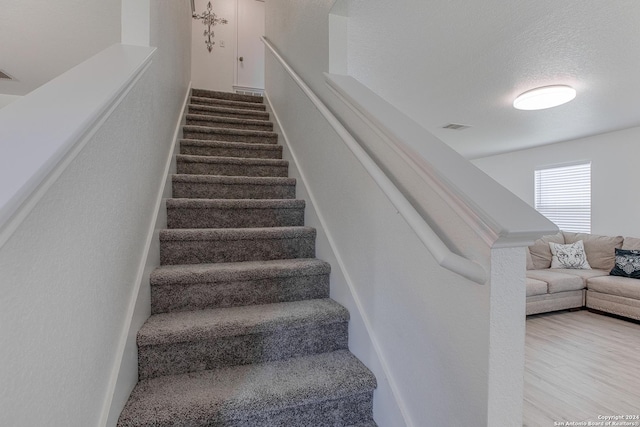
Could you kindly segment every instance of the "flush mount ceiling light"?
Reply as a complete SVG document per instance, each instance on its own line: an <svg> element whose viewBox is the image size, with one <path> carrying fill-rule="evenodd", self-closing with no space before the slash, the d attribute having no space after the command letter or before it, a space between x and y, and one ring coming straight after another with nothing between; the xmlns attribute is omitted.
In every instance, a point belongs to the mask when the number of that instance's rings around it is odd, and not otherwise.
<svg viewBox="0 0 640 427"><path fill-rule="evenodd" d="M522 110L536 110L545 109L561 105L570 101L576 97L576 90L570 86L562 85L555 85L551 86L548 86L536 88L523 93L516 98L513 103L514 108Z"/></svg>

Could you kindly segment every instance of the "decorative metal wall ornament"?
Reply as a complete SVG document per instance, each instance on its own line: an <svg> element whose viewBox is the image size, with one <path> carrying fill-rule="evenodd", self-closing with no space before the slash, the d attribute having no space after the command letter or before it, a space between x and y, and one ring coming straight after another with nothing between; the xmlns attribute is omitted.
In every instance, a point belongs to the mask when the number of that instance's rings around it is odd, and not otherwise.
<svg viewBox="0 0 640 427"><path fill-rule="evenodd" d="M207 27L203 34L207 39L205 43L209 52L212 52L212 48L215 43L213 40L214 34L212 27L218 24L226 24L229 22L223 18L218 18L216 14L212 10L212 5L209 1L207 5L207 10L200 14L193 14L194 19L202 20L204 25Z"/></svg>

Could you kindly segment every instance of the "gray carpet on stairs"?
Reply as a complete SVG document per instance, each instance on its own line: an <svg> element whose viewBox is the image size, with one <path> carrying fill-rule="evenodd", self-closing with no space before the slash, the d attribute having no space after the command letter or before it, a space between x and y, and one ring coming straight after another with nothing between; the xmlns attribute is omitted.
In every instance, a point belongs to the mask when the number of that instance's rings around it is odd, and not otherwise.
<svg viewBox="0 0 640 427"><path fill-rule="evenodd" d="M249 130L272 131L273 129L273 123L264 120L223 117L214 115L196 114L187 114L186 119L186 125L205 126L223 128L242 129Z"/></svg>
<svg viewBox="0 0 640 427"><path fill-rule="evenodd" d="M169 229L160 231L160 259L161 265L172 264L188 264L226 262L235 262L295 258L311 258L315 256L315 229L308 227L267 227L265 228L203 229Z"/></svg>
<svg viewBox="0 0 640 427"><path fill-rule="evenodd" d="M202 105L223 106L227 108L231 108L252 110L265 111L266 109L265 105L251 102L238 101L205 97L200 97L192 96L190 102L197 105Z"/></svg>
<svg viewBox="0 0 640 427"><path fill-rule="evenodd" d="M144 378L218 368L224 366L257 363L338 350L347 349L347 324L349 315L346 309L329 299L317 299L271 304L166 313L153 315L140 331L138 337L139 377Z"/></svg>
<svg viewBox="0 0 640 427"><path fill-rule="evenodd" d="M302 226L304 222L304 214L305 204L304 200L287 199L168 199L167 204L167 218L168 228L214 228L271 227Z"/></svg>
<svg viewBox="0 0 640 427"><path fill-rule="evenodd" d="M188 139L211 140L237 142L259 143L270 144L277 144L277 134L273 132L241 129L218 128L205 126L184 125L183 130L183 136Z"/></svg>
<svg viewBox="0 0 640 427"><path fill-rule="evenodd" d="M187 110L188 114L214 115L235 118L258 120L269 120L269 113L265 111L240 109L222 106L203 105L189 104Z"/></svg>
<svg viewBox="0 0 640 427"><path fill-rule="evenodd" d="M375 427L372 408L376 379L370 371L348 351L348 310L329 298L330 265L315 258L316 230L304 225L305 201L295 199L296 180L288 177L288 163L282 160L282 149L261 97L193 89L176 163L178 172L172 176L173 198L166 201L168 228L159 232L161 266L150 275L152 314L137 335L139 380L118 420L118 427L148 426L161 427Z"/></svg>
<svg viewBox="0 0 640 427"><path fill-rule="evenodd" d="M329 297L329 281L330 265L317 259L288 259L282 260L228 263L180 265L170 265L161 267L152 272L150 280L151 284L152 314L167 312L248 305L253 304L264 304Z"/></svg>
<svg viewBox="0 0 640 427"><path fill-rule="evenodd" d="M277 177L240 177L179 174L172 177L173 189L173 197L178 198L234 199L294 199L296 182L295 178Z"/></svg>
<svg viewBox="0 0 640 427"><path fill-rule="evenodd" d="M187 155L218 156L252 158L282 159L282 146L280 145L253 143L232 142L228 141L196 140L185 139L181 141L180 145L181 153Z"/></svg>
<svg viewBox="0 0 640 427"><path fill-rule="evenodd" d="M234 157L183 155L176 156L178 174L214 175L229 176L275 177L288 177L288 162L280 159L257 159Z"/></svg>
<svg viewBox="0 0 640 427"><path fill-rule="evenodd" d="M203 97L219 99L224 99L234 101L239 101L263 104L264 100L262 96L247 95L217 91L200 89L193 88L191 95L197 97Z"/></svg>
<svg viewBox="0 0 640 427"><path fill-rule="evenodd" d="M376 380L368 369L346 350L259 364L244 365L172 376L162 376L139 382L121 416L119 425L123 427L144 426L223 426L227 427L302 426L326 427L347 426L371 420L371 394L376 385Z"/></svg>

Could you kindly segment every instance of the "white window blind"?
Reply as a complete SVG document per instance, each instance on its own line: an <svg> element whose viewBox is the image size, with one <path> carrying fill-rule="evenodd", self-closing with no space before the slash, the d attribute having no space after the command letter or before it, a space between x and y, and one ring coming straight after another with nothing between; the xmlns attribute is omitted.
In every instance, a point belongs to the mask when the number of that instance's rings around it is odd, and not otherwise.
<svg viewBox="0 0 640 427"><path fill-rule="evenodd" d="M569 166L535 170L535 209L557 225L562 230L566 231L590 233L591 213L591 184L590 169L591 163L583 163Z"/></svg>

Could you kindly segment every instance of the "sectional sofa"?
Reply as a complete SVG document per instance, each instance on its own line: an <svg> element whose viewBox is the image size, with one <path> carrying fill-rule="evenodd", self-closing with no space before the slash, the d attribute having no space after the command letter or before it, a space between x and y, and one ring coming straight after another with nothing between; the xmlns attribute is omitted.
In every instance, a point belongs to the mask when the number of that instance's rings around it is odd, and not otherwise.
<svg viewBox="0 0 640 427"><path fill-rule="evenodd" d="M634 319L640 320L640 279L610 275L611 271L616 267L615 275L620 273L620 256L616 265L616 249L640 251L640 239L636 238L617 236L613 237L560 231L557 235L545 236L535 242L527 251L526 293L527 297L526 310L527 315L566 309L585 307ZM563 245L574 244L583 246L589 268L551 268L553 256L549 242ZM552 245L554 248L566 248ZM553 262L558 263L558 258ZM632 275L637 276L636 271Z"/></svg>

